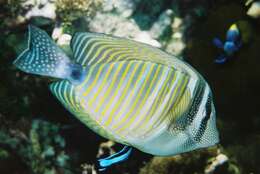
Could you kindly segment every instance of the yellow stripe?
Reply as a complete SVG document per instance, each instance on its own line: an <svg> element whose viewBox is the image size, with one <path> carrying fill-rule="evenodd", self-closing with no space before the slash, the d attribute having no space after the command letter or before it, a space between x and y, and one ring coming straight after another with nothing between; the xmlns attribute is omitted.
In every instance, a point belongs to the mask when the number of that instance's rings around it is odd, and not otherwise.
<svg viewBox="0 0 260 174"><path fill-rule="evenodd" d="M103 96L102 98L101 96L100 102L99 100L98 105L95 111L98 112L100 109L101 106L103 106L101 105L105 103L105 99L107 99ZM114 67L115 64L111 64L111 67L113 65ZM122 80L123 80L123 78L119 79ZM124 77L124 73L123 75L122 77ZM127 72L123 72L125 73ZM113 101L112 99L111 101ZM127 66L127 68L128 68L128 67ZM119 86L118 85L118 87L119 87ZM106 112L106 111L105 110L105 112Z"/></svg>
<svg viewBox="0 0 260 174"><path fill-rule="evenodd" d="M76 109L74 110L78 111L78 108L76 102L75 104L76 100L75 102L76 98L76 95L75 97L75 101L73 98L73 87L71 86L69 94L69 101L70 99L72 106ZM74 93L74 95L75 95L75 94Z"/></svg>
<svg viewBox="0 0 260 174"><path fill-rule="evenodd" d="M120 56L115 60L120 60L121 57L126 55L130 55L128 56L123 60L128 60L130 58L135 58L133 57L138 56L135 51L136 51L136 46L131 44L128 43L130 42L123 40L116 40L116 44L112 44L112 46L117 46L113 48L113 47L110 49L114 49L116 50L118 48L119 49L116 53L116 51L112 54L108 57L107 56L106 62L108 62L112 61L115 55L120 53L125 54ZM97 64L102 62L106 57L104 57L108 54L105 54L96 62ZM115 42L115 40L112 40L112 42ZM127 47L125 46L126 44L127 46ZM127 54L128 53L130 54Z"/></svg>
<svg viewBox="0 0 260 174"><path fill-rule="evenodd" d="M81 84L77 86L77 90L81 91L87 83L92 75L93 72L96 67L97 66L92 66L89 70L88 74L87 72L87 77L86 78Z"/></svg>
<svg viewBox="0 0 260 174"><path fill-rule="evenodd" d="M127 124L122 127L119 131L121 131L130 126L131 123L132 125L132 123L136 118L136 117L143 106L142 104L143 104L145 100L143 99L141 99L141 94L143 94L145 86L146 86L147 82L149 79L151 75L151 74L153 71L154 64L151 64L152 68L151 66L147 76L145 77L147 77L143 83L142 87L141 88L138 92L138 94L133 104L132 108L126 117L127 117L132 114L133 111L135 110L136 112L134 114L127 123ZM138 102L139 101L141 100L141 102L137 109L137 111L134 109L136 109L136 106Z"/></svg>
<svg viewBox="0 0 260 174"><path fill-rule="evenodd" d="M83 83L79 85L76 90L78 91L82 91L84 89L84 85L85 87L92 76L93 71L95 70L96 66L94 66L90 68L88 74L87 72L87 76ZM80 95L80 99L79 103L80 107L84 108L85 102L85 98L81 96Z"/></svg>
<svg viewBox="0 0 260 174"><path fill-rule="evenodd" d="M120 79L119 83L115 92L115 95L112 96L111 101L114 101L114 97L118 95L119 89L121 89L122 85L122 84L124 81L127 74L128 72L129 74L129 70L131 66L131 63L128 63L126 68ZM121 103L120 102L116 102L116 104L113 108L110 115L109 116L109 117L105 123L104 123L106 126L110 124L112 120L112 119L114 116L115 111L116 111Z"/></svg>
<svg viewBox="0 0 260 174"><path fill-rule="evenodd" d="M139 64L137 64L136 66L135 64L133 71L132 70L131 75L127 84L125 88L122 93L122 94L119 99L117 103L122 104L122 100L124 99L126 95L129 90L130 84L131 84L137 69L139 66ZM118 119L118 114L116 115L113 114L115 110L116 109L114 109L111 114L112 117L112 114L115 120ZM111 120L109 120L108 119L107 124L111 122ZM123 76L122 78L124 78Z"/></svg>
<svg viewBox="0 0 260 174"><path fill-rule="evenodd" d="M58 88L59 97L63 104L66 105L68 104L66 104L61 91L62 87L61 89L62 86L61 83L59 83L57 84Z"/></svg>
<svg viewBox="0 0 260 174"><path fill-rule="evenodd" d="M103 40L96 38L92 38L87 41L88 43L89 41L88 45L89 45L92 44L88 50L87 49L87 53L84 57L85 52L85 50L82 50L83 54L79 54L81 55L81 57L83 56L83 58L81 58L81 59L83 63L86 63L86 59L87 60L86 57L89 57L91 58L87 61L88 62L88 64L92 62L96 59L98 54L102 51L102 49L98 49L96 52L95 48L97 47L99 48L103 46L108 46L112 44L110 40L109 41L105 40L101 39ZM93 53L96 53L92 56L91 57L89 56ZM84 46L85 48L85 49L88 47L85 47L87 44L87 42ZM91 43L92 41L93 43L93 44ZM109 45L104 45L107 44Z"/></svg>
<svg viewBox="0 0 260 174"><path fill-rule="evenodd" d="M104 66L106 65L104 64L102 64L99 68L94 80L90 85L83 94L83 96L86 96L88 93L89 95L89 93L96 85L97 81L99 78Z"/></svg>
<svg viewBox="0 0 260 174"><path fill-rule="evenodd" d="M105 43L107 42L98 42L96 43L101 45L94 45L98 47L98 50L95 52L94 57L93 55L90 61L89 59L89 63L92 63L96 58L97 60L97 58L104 49L111 47L111 45L118 47L119 49L123 49L118 45L113 44L110 42ZM97 64L105 58L108 53L108 51L112 50L110 49L112 48L108 49L103 53L102 57L99 58L96 63Z"/></svg>
<svg viewBox="0 0 260 174"><path fill-rule="evenodd" d="M71 110L72 110L73 114L75 114L75 115L79 113L80 112L79 107L75 102L75 99L74 101L72 94L73 96L73 88L70 84L70 87L68 83L67 85L65 86L69 88L69 92L66 94L68 95L64 94L68 101L69 101ZM68 91L67 89L66 91Z"/></svg>
<svg viewBox="0 0 260 174"><path fill-rule="evenodd" d="M117 69L113 77L111 85L110 85L105 94L103 98L105 99L103 100L108 100L108 96L110 95L111 91L115 85L116 80L120 77L118 76L120 71L121 71L121 69L124 64L122 62L117 68ZM102 122L102 116L106 115L105 114L105 113L110 106L111 104L111 102L106 102L107 104L106 106L101 113L100 118L99 116L99 121Z"/></svg>
<svg viewBox="0 0 260 174"><path fill-rule="evenodd" d="M167 87L165 90L164 88L167 81L165 80L162 86L159 90L160 90L153 104L152 105L151 109L148 115L147 115L145 120L144 120L142 125L139 126L140 130L144 129L144 125L145 126L147 125L149 121L152 117L155 111L159 105L158 103L160 103L160 102L164 96L163 96L165 92L166 90L167 92ZM151 124L147 130L148 130L152 129L152 125ZM157 83L160 84L162 79L163 75L162 75L159 82ZM176 77L176 73L174 73L174 81ZM168 74L167 77L167 79L171 76ZM172 71L168 70L170 71L167 73L169 73ZM168 86L167 84L166 86ZM165 71L164 72L165 74Z"/></svg>
<svg viewBox="0 0 260 174"><path fill-rule="evenodd" d="M92 51L93 47L91 45L90 49L88 49L86 50L87 47L93 43L91 42L95 42L95 39L87 37L86 38L85 37L83 41L82 39L82 43L80 40L74 51L75 52L75 56L77 60L78 61L82 62L86 60L84 59L89 56L87 55L90 54ZM80 43L82 44L79 44Z"/></svg>
<svg viewBox="0 0 260 174"><path fill-rule="evenodd" d="M184 81L183 84L181 83L178 83L178 87L174 92L172 96L172 101L175 97L177 97L175 102L173 103L173 107L175 107L179 102L181 97L180 97L183 93L183 91L187 84L188 80L188 79L185 75L182 80ZM179 96L177 96L176 95L177 92L180 87L181 89L179 91ZM182 87L181 85L182 84Z"/></svg>
<svg viewBox="0 0 260 174"><path fill-rule="evenodd" d="M180 83L179 82L177 87L176 85L176 91L175 89L171 99L168 104L167 107L167 109L165 108L166 109L165 112L168 112L169 108L170 110L169 105L173 104L171 108L175 108L176 106L179 102L183 93L184 88L186 87L188 78L186 76L182 77L185 79L179 79L182 80L184 81L182 85L182 81ZM162 118L156 121L156 125L162 124L160 123L163 122L167 116L167 114L166 114L162 117L160 117ZM178 95L177 97L176 94L177 92L178 91L179 91ZM176 101L173 101L173 98L174 100L176 95L176 99ZM178 89L181 88L180 90Z"/></svg>
<svg viewBox="0 0 260 174"><path fill-rule="evenodd" d="M67 103L68 107L72 108L74 110L75 107L73 107L69 100L67 95L66 94L68 93L64 93L68 91L67 90L68 85L66 83L65 86L63 82L64 90L63 91L64 101Z"/></svg>
<svg viewBox="0 0 260 174"><path fill-rule="evenodd" d="M110 66L109 64L109 68L107 72L105 72L105 76L102 80L102 82L99 87L97 91L91 99L89 99L89 103L91 107L92 106L94 101L95 101L97 97L100 93L102 89L104 89L105 84L107 83L107 79L113 69L114 65L115 64L111 64ZM94 111L97 112L97 110Z"/></svg>
<svg viewBox="0 0 260 174"><path fill-rule="evenodd" d="M128 104L124 105L125 107L123 107L121 111L123 112L126 108L128 106L130 105L130 109L128 113L118 122L112 127L116 129L119 126L125 122L130 115L130 113L132 113L135 108L135 106L128 102ZM127 99L128 101L133 99L133 96L136 91L137 84L138 84L140 79L144 76L141 75L143 75L146 68L146 64L143 64L141 71L138 75L139 75L134 85L134 86L131 91L129 95L129 98ZM121 114L116 115L118 116Z"/></svg>
<svg viewBox="0 0 260 174"><path fill-rule="evenodd" d="M159 105L160 107L162 102L165 98L165 95L169 92L169 88L170 86L168 85L170 77L172 76L172 72L169 70L166 78L164 82L163 83L162 88L161 86L160 91L156 100L149 115L150 115L150 119L153 117L151 116L155 114L155 110L158 109ZM173 78L175 78L175 73L174 76Z"/></svg>
<svg viewBox="0 0 260 174"><path fill-rule="evenodd" d="M116 49L115 47L114 49L113 47L108 50L113 52L115 53L112 53L108 58L107 56L108 52L106 50L106 54L103 54L101 58L95 63L98 63L96 64L101 63L105 58L107 63L108 62L112 61L114 56L121 53L122 55L119 57L127 55L129 55L125 53L131 53L132 51L128 49L130 48L121 47L117 45Z"/></svg>
<svg viewBox="0 0 260 174"><path fill-rule="evenodd" d="M158 73L159 73L161 68L159 64L157 68L156 66L156 71L150 84L145 95L143 99L143 101L140 108L138 112L140 112L141 108L144 107L144 102L146 102L148 97L151 92L152 86L154 86L155 81L158 75ZM139 120L136 125L139 125L141 120L143 119L139 119Z"/></svg>
<svg viewBox="0 0 260 174"><path fill-rule="evenodd" d="M84 50L82 50L83 52L83 55L81 53L82 53L82 52L80 52L81 58L83 56L83 58L80 59L84 61L81 62L86 62L85 58L90 56L96 47L98 47L97 53L96 51L94 55L95 56L92 56L88 61L87 60L88 64L92 64L93 62L104 48L107 46L116 46L116 48L119 48L122 49L127 47L123 46L122 48L122 44L120 42L114 43L116 41L110 40L112 39L107 40L102 38L96 38L92 39L89 39L88 42L95 42L91 45L90 49L87 50L87 54L84 56L85 52L84 54ZM103 60L104 56L101 56L103 57L99 59L95 64L97 64ZM86 45L85 43L84 47ZM89 44L91 43L87 43Z"/></svg>
<svg viewBox="0 0 260 174"><path fill-rule="evenodd" d="M169 124L174 123L177 118L178 117L182 115L187 109L191 100L190 99L190 91L186 89L183 94L180 101L176 107L170 107L169 109L168 118L169 116L168 120L170 121Z"/></svg>

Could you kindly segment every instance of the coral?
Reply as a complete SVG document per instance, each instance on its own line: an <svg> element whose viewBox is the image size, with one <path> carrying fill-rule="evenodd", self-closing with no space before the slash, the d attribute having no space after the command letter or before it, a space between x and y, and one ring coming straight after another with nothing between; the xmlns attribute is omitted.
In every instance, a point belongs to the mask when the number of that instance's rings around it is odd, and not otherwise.
<svg viewBox="0 0 260 174"><path fill-rule="evenodd" d="M26 0L10 0L6 1L0 1L0 29L4 29L6 26L10 26L8 27L15 25L17 22L16 18L23 12L22 5L22 3Z"/></svg>
<svg viewBox="0 0 260 174"><path fill-rule="evenodd" d="M84 17L90 17L94 15L96 10L97 9L101 7L102 3L102 1L100 0L72 0L74 1L68 0L57 0L56 3L56 12L58 16L59 19L65 23L69 23L79 18Z"/></svg>
<svg viewBox="0 0 260 174"><path fill-rule="evenodd" d="M141 31L140 29L135 22L136 21L130 20L130 21L120 16L118 16L112 13L97 13L97 14L89 24L89 30L95 32L97 32L109 34L113 34L113 35L127 38L131 38L135 40L155 46L159 47L161 46L159 42L152 38L149 32L150 31Z"/></svg>
<svg viewBox="0 0 260 174"><path fill-rule="evenodd" d="M165 35L166 31L169 30L173 19L173 11L169 9L168 9L164 11L163 11L158 18L157 21L154 22L150 30L150 32L153 38L154 38L158 39L164 35ZM166 37L168 37L167 34Z"/></svg>
<svg viewBox="0 0 260 174"><path fill-rule="evenodd" d="M253 2L249 9L248 8L247 15L249 15L251 17L255 18L259 18L260 16L260 1L255 1L257 2Z"/></svg>
<svg viewBox="0 0 260 174"><path fill-rule="evenodd" d="M6 159L8 156L8 150L12 152L17 154L22 160L30 169L32 173L39 174L55 174L61 172L67 174L71 174L69 160L70 160L69 156L64 152L65 145L65 141L63 137L59 133L59 126L53 124L45 121L39 120L34 120L33 122L28 136L17 130L13 130L9 134L3 131L0 132L0 145L6 148L0 149L0 154L1 158L5 157Z"/></svg>
<svg viewBox="0 0 260 174"><path fill-rule="evenodd" d="M240 173L260 173L260 171L259 167L257 167L260 163L259 154L260 156L260 148L259 150L260 142L260 135L258 135L254 136L248 137L251 138L242 144L236 144L226 147L226 153L228 153L232 160L238 164L239 168L242 172Z"/></svg>
<svg viewBox="0 0 260 174"><path fill-rule="evenodd" d="M99 158L102 156L107 156L111 155L115 153L115 150L111 147L115 145L115 142L111 141L108 141L100 144L97 156ZM107 153L109 154L106 154Z"/></svg>
<svg viewBox="0 0 260 174"><path fill-rule="evenodd" d="M129 37L131 38L135 37L136 33L140 32L139 28L138 27L134 21L129 21L126 19L120 16L115 15L111 13L97 13L97 14L92 20L89 25L90 32L91 31L99 32L109 34L113 34L117 36L125 37Z"/></svg>
<svg viewBox="0 0 260 174"><path fill-rule="evenodd" d="M87 164L83 164L81 165L82 169L82 174L97 174L97 172L94 167L95 166Z"/></svg>
<svg viewBox="0 0 260 174"><path fill-rule="evenodd" d="M34 17L41 17L50 19L54 20L56 17L55 9L56 9L54 2L49 0L27 0L29 1L24 1L26 2L22 4L23 8L27 10L26 11L25 16L24 14L25 19L30 19Z"/></svg>
<svg viewBox="0 0 260 174"><path fill-rule="evenodd" d="M25 23L29 21L32 23L39 25L49 25L53 22L56 17L55 9L56 9L54 2L49 0L7 0L2 5L0 1L1 8L0 6L1 13L0 11L0 29L6 30L6 27L13 28L14 28L18 25L24 24Z"/></svg>
<svg viewBox="0 0 260 174"><path fill-rule="evenodd" d="M149 30L153 23L153 21L156 21L161 12L165 10L166 7L169 8L171 7L171 3L170 1L152 0L142 0L137 4L135 12L133 14L133 18L141 29L144 30Z"/></svg>
<svg viewBox="0 0 260 174"><path fill-rule="evenodd" d="M238 174L234 168L237 168L235 163L229 161L227 157L222 153L220 149L215 146L211 148L196 151L192 153L187 153L170 157L155 157L149 162L140 170L139 174L176 174L174 173L183 174L190 174L194 173L201 174L214 174L218 173L227 174L225 173L232 174Z"/></svg>
<svg viewBox="0 0 260 174"><path fill-rule="evenodd" d="M0 159L5 159L9 157L9 155L8 151L2 148L0 148Z"/></svg>
<svg viewBox="0 0 260 174"><path fill-rule="evenodd" d="M125 18L130 17L133 13L136 8L137 3L141 0L105 0L103 6L103 11L107 12L112 11L116 12L116 13Z"/></svg>
<svg viewBox="0 0 260 174"><path fill-rule="evenodd" d="M63 138L58 134L58 130L59 128L57 126L47 122L36 120L32 122L32 128L31 128L29 137L30 139L30 144L29 148L27 147L25 151L27 150L29 151L24 153L27 154L31 154L25 158L29 158L31 162L30 164L31 168L34 173L46 173L46 172L54 170L55 167L64 167L67 165L69 157L66 155L62 149L65 147L65 142ZM54 166L52 165L55 164Z"/></svg>

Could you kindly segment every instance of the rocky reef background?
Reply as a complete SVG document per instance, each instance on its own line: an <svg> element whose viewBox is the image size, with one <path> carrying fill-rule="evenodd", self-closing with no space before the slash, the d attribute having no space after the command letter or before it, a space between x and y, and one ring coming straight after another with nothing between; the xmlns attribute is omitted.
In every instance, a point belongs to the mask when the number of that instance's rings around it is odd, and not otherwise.
<svg viewBox="0 0 260 174"><path fill-rule="evenodd" d="M97 157L114 153L121 146L104 139L95 134L73 117L48 91L48 84L55 80L26 74L19 71L12 65L13 60L26 46L27 24L33 24L47 31L57 43L70 55L70 50L68 44L73 34L78 31L100 32L128 38L143 42L160 48L187 61L201 73L206 78L213 90L217 113L217 118L221 141L219 145L206 149L199 150L171 157L154 157L135 150L129 160L113 167L103 173L136 174L260 174L260 113L259 109L260 85L260 59L259 55L260 43L260 5L256 5L260 1L228 0L70 0L0 0L0 72L1 76L0 85L0 173L7 174L79 174L96 174L95 163ZM214 60L220 51L212 45L212 38L219 37L224 40L226 31L232 23L237 23L242 34L243 46L235 56L228 63L221 65L214 64Z"/></svg>

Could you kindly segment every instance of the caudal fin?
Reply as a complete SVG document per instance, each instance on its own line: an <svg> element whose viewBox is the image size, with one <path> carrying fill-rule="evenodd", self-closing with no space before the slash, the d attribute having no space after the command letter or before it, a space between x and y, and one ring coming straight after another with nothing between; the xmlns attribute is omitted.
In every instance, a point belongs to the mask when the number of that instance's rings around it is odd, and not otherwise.
<svg viewBox="0 0 260 174"><path fill-rule="evenodd" d="M17 67L21 70L25 72L35 74L59 78L66 78L70 73L69 69L70 59L66 55L54 42L48 35L46 32L34 26L29 25L28 29L29 33L28 44L28 48L23 51L13 63Z"/></svg>

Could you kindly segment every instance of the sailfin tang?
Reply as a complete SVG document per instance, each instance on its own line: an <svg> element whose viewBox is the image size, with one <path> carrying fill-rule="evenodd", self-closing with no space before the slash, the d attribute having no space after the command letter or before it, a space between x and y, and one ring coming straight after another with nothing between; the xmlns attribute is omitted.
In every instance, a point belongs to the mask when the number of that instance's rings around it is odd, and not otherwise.
<svg viewBox="0 0 260 174"><path fill-rule="evenodd" d="M28 30L29 34L28 43L28 48L23 51L14 62L14 65L23 71L29 73L58 78L63 78L61 79L67 78L70 73L70 69L69 64L70 64L70 60L61 49L57 46L55 44L46 32L34 26L29 25Z"/></svg>

